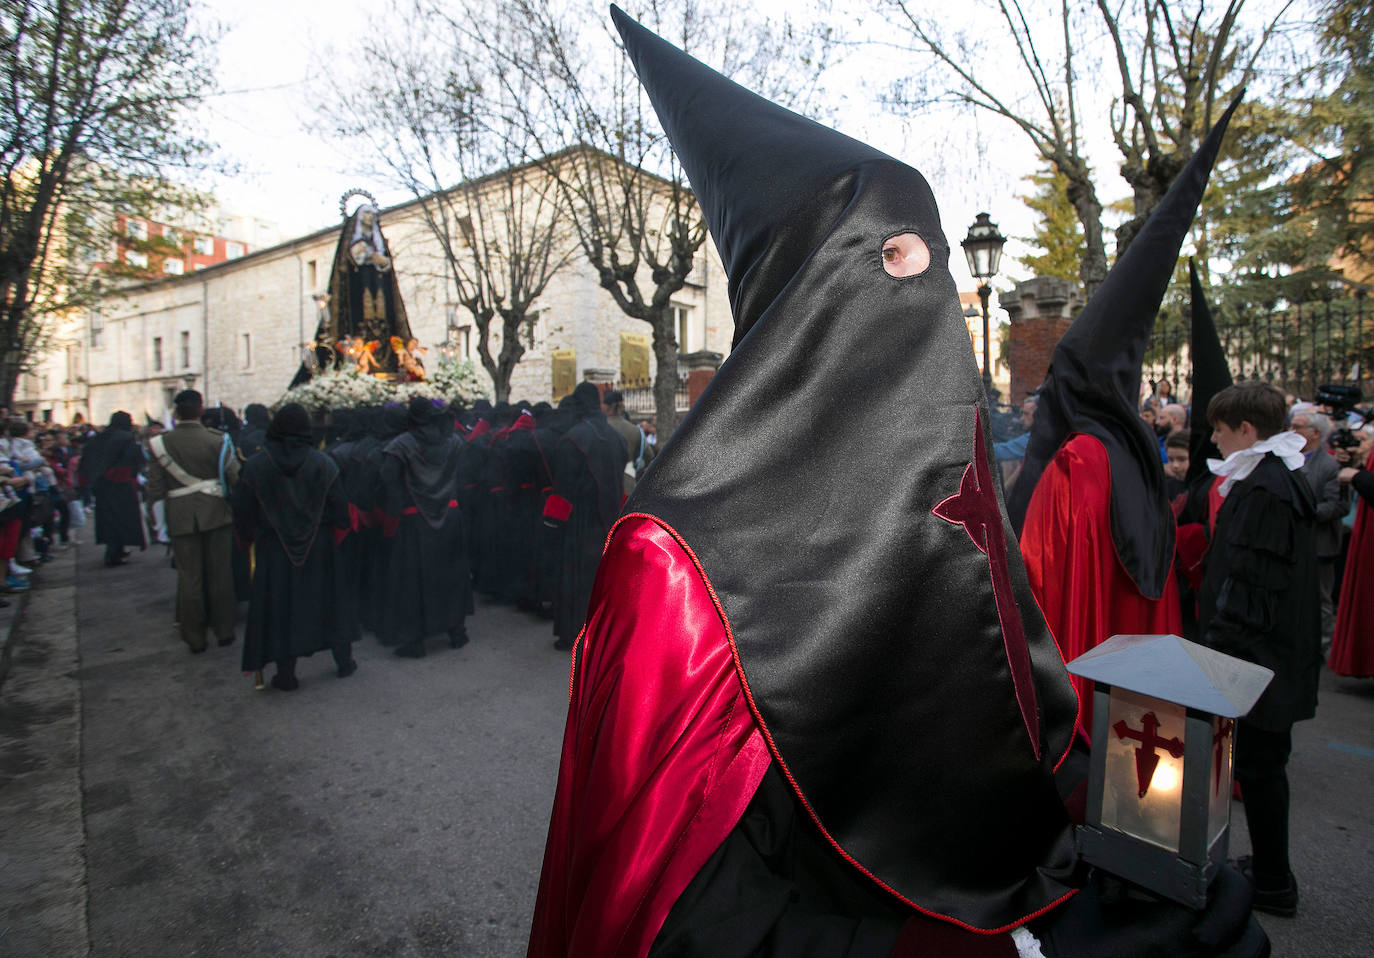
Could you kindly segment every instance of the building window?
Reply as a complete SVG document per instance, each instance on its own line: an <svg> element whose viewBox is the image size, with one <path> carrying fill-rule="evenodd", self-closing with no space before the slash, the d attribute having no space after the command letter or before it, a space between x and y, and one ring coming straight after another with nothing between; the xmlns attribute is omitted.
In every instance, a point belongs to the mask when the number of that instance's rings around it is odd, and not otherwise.
<svg viewBox="0 0 1374 958"><path fill-rule="evenodd" d="M206 236L196 236L193 242L193 247L194 251L197 255L210 256L214 255L214 238Z"/></svg>
<svg viewBox="0 0 1374 958"><path fill-rule="evenodd" d="M471 349L472 325L464 325L457 329L459 339L460 355L462 359L471 359Z"/></svg>
<svg viewBox="0 0 1374 958"><path fill-rule="evenodd" d="M690 343L690 331L692 308L674 305L671 308L677 340L679 354L685 354L692 351L691 347L696 344Z"/></svg>
<svg viewBox="0 0 1374 958"><path fill-rule="evenodd" d="M161 371L163 367L162 341L162 337L154 337L152 341L153 361L153 371Z"/></svg>
<svg viewBox="0 0 1374 958"><path fill-rule="evenodd" d="M317 289L318 277L317 261L312 259L306 262L307 277L308 276L307 286L312 290Z"/></svg>
<svg viewBox="0 0 1374 958"><path fill-rule="evenodd" d="M182 275L184 272L184 262L180 259L171 258L164 261L163 267L164 273L171 275Z"/></svg>
<svg viewBox="0 0 1374 958"><path fill-rule="evenodd" d="M187 331L181 331L180 336L181 364L184 369L189 368L191 364L191 352L190 333Z"/></svg>
<svg viewBox="0 0 1374 958"><path fill-rule="evenodd" d="M90 343L92 348L103 348L103 333L104 329L103 315L97 310L93 310L90 315Z"/></svg>
<svg viewBox="0 0 1374 958"><path fill-rule="evenodd" d="M162 237L165 243L175 247L180 248L184 245L184 241L180 233L175 229L169 227L163 229Z"/></svg>
<svg viewBox="0 0 1374 958"><path fill-rule="evenodd" d="M245 252L245 247L242 243L232 242L226 242L225 247L225 253L226 259L234 259L242 257Z"/></svg>
<svg viewBox="0 0 1374 958"><path fill-rule="evenodd" d="M125 224L125 235L135 240L144 241L148 240L148 227L146 222L128 217Z"/></svg>
<svg viewBox="0 0 1374 958"><path fill-rule="evenodd" d="M243 333L241 337L242 351L242 361L244 369L252 369L252 333Z"/></svg>
<svg viewBox="0 0 1374 958"><path fill-rule="evenodd" d="M148 258L146 254L142 252L134 250L125 250L124 255L126 263L137 268L146 268L148 264Z"/></svg>

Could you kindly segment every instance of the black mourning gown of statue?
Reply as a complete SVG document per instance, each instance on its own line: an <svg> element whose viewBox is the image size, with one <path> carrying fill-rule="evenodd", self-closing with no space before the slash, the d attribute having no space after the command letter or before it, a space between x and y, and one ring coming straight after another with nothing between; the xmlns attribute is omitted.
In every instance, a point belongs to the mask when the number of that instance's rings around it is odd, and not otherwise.
<svg viewBox="0 0 1374 958"><path fill-rule="evenodd" d="M553 629L560 647L569 647L582 627L606 536L620 513L627 452L624 441L606 422L595 385L583 382L574 391L574 413L578 420L555 445L552 466L555 492L571 503L571 511L562 530L560 567Z"/></svg>
<svg viewBox="0 0 1374 958"><path fill-rule="evenodd" d="M459 474L464 451L462 441L454 434L452 413L426 399L414 399L408 409L410 429L389 443L384 450L378 476L377 510L389 556L381 585L382 600L376 607L375 633L383 644L396 647L399 655L422 656L424 638L445 633L456 648L466 641L464 622L473 609L462 511L458 504Z"/></svg>
<svg viewBox="0 0 1374 958"><path fill-rule="evenodd" d="M264 447L245 464L232 498L238 540L253 544L255 562L242 662L243 671L256 671L271 661L290 672L295 658L329 649L342 670L351 660L350 646L357 637L356 599L345 563L341 562L338 540L350 531L350 515L335 463L323 453L310 447L309 420L301 409L300 432L279 437L269 430Z"/></svg>

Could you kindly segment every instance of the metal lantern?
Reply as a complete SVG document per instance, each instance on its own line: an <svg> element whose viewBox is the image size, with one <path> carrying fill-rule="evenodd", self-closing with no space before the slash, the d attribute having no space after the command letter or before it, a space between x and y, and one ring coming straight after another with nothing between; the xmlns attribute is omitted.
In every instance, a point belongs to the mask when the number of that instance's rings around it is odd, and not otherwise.
<svg viewBox="0 0 1374 958"><path fill-rule="evenodd" d="M968 263L970 274L981 283L985 283L998 272L1003 249L1007 238L1001 234L996 224L992 222L988 213L979 212L966 237L961 243Z"/></svg>
<svg viewBox="0 0 1374 958"><path fill-rule="evenodd" d="M1078 829L1079 855L1089 863L1168 898L1194 908L1205 908L1210 882L1227 857L1235 718L1247 715L1273 677L1273 671L1171 635L1117 635L1067 664L1068 672L1094 681L1092 744L1085 825Z"/></svg>

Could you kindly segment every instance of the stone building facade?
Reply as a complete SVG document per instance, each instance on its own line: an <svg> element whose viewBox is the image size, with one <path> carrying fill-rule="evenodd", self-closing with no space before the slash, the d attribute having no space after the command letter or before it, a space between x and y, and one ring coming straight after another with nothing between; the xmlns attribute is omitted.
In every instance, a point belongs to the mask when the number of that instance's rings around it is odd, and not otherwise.
<svg viewBox="0 0 1374 958"><path fill-rule="evenodd" d="M201 391L210 405L221 402L239 411L250 402L274 403L281 397L299 367L304 346L314 339L318 316L314 297L326 291L341 226L333 226L193 272L121 288L88 313L69 320L59 344L35 369L34 378L64 384L62 391L32 398L25 410L33 419L71 422L78 413L100 423L121 408L140 420L166 417L175 393L190 386ZM511 399L546 400L553 398L552 353L571 350L578 370L619 370L624 333L641 343L650 326L620 312L582 256L574 254L537 300L538 318L521 332L526 350L512 377ZM438 242L414 202L381 211L381 225L389 245L412 332L428 350L427 358L432 365L445 345L458 357L472 360L484 382L473 319L455 299ZM672 297L682 354L706 350L728 354L733 328L723 270L710 239L702 247L687 285ZM492 354L500 349L499 321L492 321ZM656 365L649 351L650 376Z"/></svg>

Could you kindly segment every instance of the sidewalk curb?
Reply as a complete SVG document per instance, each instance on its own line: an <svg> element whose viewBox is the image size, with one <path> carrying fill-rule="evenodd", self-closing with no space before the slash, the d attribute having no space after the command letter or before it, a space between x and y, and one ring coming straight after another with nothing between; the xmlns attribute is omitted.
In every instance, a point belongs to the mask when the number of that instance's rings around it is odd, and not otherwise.
<svg viewBox="0 0 1374 958"><path fill-rule="evenodd" d="M14 641L24 617L32 590L32 587L19 593L11 593L11 608L4 610L8 617L1 628L4 630L3 647L0 651L0 689L2 689L11 667ZM74 554L75 546L69 552Z"/></svg>
<svg viewBox="0 0 1374 958"><path fill-rule="evenodd" d="M3 656L7 674L0 690L0 952L10 958L82 958L89 953L86 846L82 776L83 709L76 608L77 548L60 553L34 577L34 588L22 596L5 628Z"/></svg>

